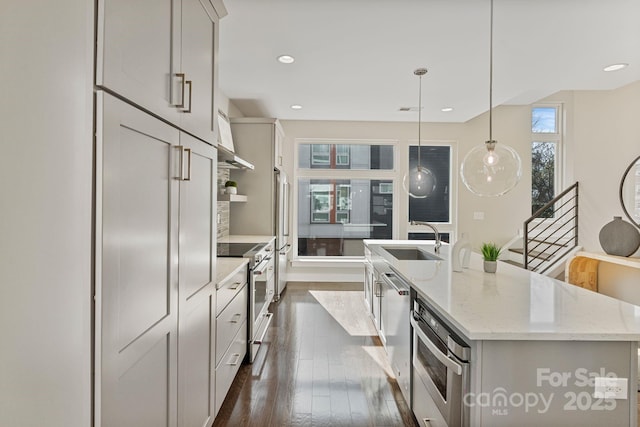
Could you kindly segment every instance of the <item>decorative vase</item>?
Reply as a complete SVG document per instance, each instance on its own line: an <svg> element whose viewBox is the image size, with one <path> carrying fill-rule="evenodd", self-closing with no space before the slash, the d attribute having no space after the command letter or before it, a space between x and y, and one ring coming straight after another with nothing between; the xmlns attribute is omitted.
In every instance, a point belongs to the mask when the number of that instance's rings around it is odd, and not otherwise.
<svg viewBox="0 0 640 427"><path fill-rule="evenodd" d="M225 187L225 193L228 194L237 194L237 187L229 186L227 187Z"/></svg>
<svg viewBox="0 0 640 427"><path fill-rule="evenodd" d="M619 216L615 216L613 220L605 225L599 232L599 239L601 246L606 253L612 255L628 257L637 251L640 246L640 233L636 227L625 221Z"/></svg>
<svg viewBox="0 0 640 427"><path fill-rule="evenodd" d="M452 250L451 249L452 270L456 272L462 272L464 268L468 268L470 260L471 246L470 242L467 240L465 235L463 234L461 238L454 244Z"/></svg>
<svg viewBox="0 0 640 427"><path fill-rule="evenodd" d="M497 261L492 261L484 260L484 265L483 263L484 269L484 271L488 273L495 273L497 269Z"/></svg>

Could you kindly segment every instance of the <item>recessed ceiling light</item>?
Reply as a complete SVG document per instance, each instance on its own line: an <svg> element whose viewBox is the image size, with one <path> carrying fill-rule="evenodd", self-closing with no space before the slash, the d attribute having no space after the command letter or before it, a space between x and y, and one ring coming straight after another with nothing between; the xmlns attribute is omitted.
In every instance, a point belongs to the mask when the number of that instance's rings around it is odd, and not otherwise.
<svg viewBox="0 0 640 427"><path fill-rule="evenodd" d="M626 63L617 63L619 64L614 64L604 67L603 71L608 72L613 71L617 71L627 67L629 65Z"/></svg>
<svg viewBox="0 0 640 427"><path fill-rule="evenodd" d="M280 62L284 64L290 64L294 62L295 60L295 58L289 55L282 55L277 58L277 60Z"/></svg>
<svg viewBox="0 0 640 427"><path fill-rule="evenodd" d="M296 110L300 110L302 109L302 105L296 104L294 104L290 106L291 109Z"/></svg>
<svg viewBox="0 0 640 427"><path fill-rule="evenodd" d="M440 110L443 112L450 112L454 110L454 108L452 107L445 107Z"/></svg>

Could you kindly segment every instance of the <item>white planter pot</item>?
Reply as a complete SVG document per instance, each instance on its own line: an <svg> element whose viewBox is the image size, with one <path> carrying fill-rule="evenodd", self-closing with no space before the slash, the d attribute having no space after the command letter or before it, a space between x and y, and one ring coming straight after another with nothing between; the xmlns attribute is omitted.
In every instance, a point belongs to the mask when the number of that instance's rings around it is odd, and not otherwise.
<svg viewBox="0 0 640 427"><path fill-rule="evenodd" d="M490 261L484 260L484 271L488 273L495 273L497 269L497 261Z"/></svg>
<svg viewBox="0 0 640 427"><path fill-rule="evenodd" d="M225 193L228 194L237 194L237 187L229 186L230 187L225 187Z"/></svg>

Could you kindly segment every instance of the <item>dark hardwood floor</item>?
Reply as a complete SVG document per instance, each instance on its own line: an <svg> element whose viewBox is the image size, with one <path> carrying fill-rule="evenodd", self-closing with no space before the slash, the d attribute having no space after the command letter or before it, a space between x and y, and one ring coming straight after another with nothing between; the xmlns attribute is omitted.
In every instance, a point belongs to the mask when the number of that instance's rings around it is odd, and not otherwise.
<svg viewBox="0 0 640 427"><path fill-rule="evenodd" d="M362 285L354 284L333 284L289 283L279 303L272 304L270 310L275 314L264 344L253 364L242 366L216 419L215 426L417 426L409 408L405 403L385 358L384 349L364 311Z"/></svg>

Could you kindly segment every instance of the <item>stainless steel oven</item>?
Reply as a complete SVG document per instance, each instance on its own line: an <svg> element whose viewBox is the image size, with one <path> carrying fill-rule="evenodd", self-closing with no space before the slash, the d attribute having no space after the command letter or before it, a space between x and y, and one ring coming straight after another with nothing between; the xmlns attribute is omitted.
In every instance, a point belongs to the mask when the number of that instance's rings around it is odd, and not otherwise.
<svg viewBox="0 0 640 427"><path fill-rule="evenodd" d="M450 427L469 426L469 408L463 404L463 397L469 390L470 347L430 310L422 300L415 299L410 321L413 331L413 348L412 361L414 373L414 382L413 386L414 396L413 407L417 418L424 423L425 427L446 426ZM421 414L420 410L427 411Z"/></svg>
<svg viewBox="0 0 640 427"><path fill-rule="evenodd" d="M221 257L240 257L249 258L249 275L248 279L250 296L248 310L249 314L248 325L249 349L248 353L249 361L253 362L266 333L272 318L272 314L268 312L269 305L273 300L275 292L275 246L273 240L269 243L241 242L218 242L217 247L217 255Z"/></svg>

